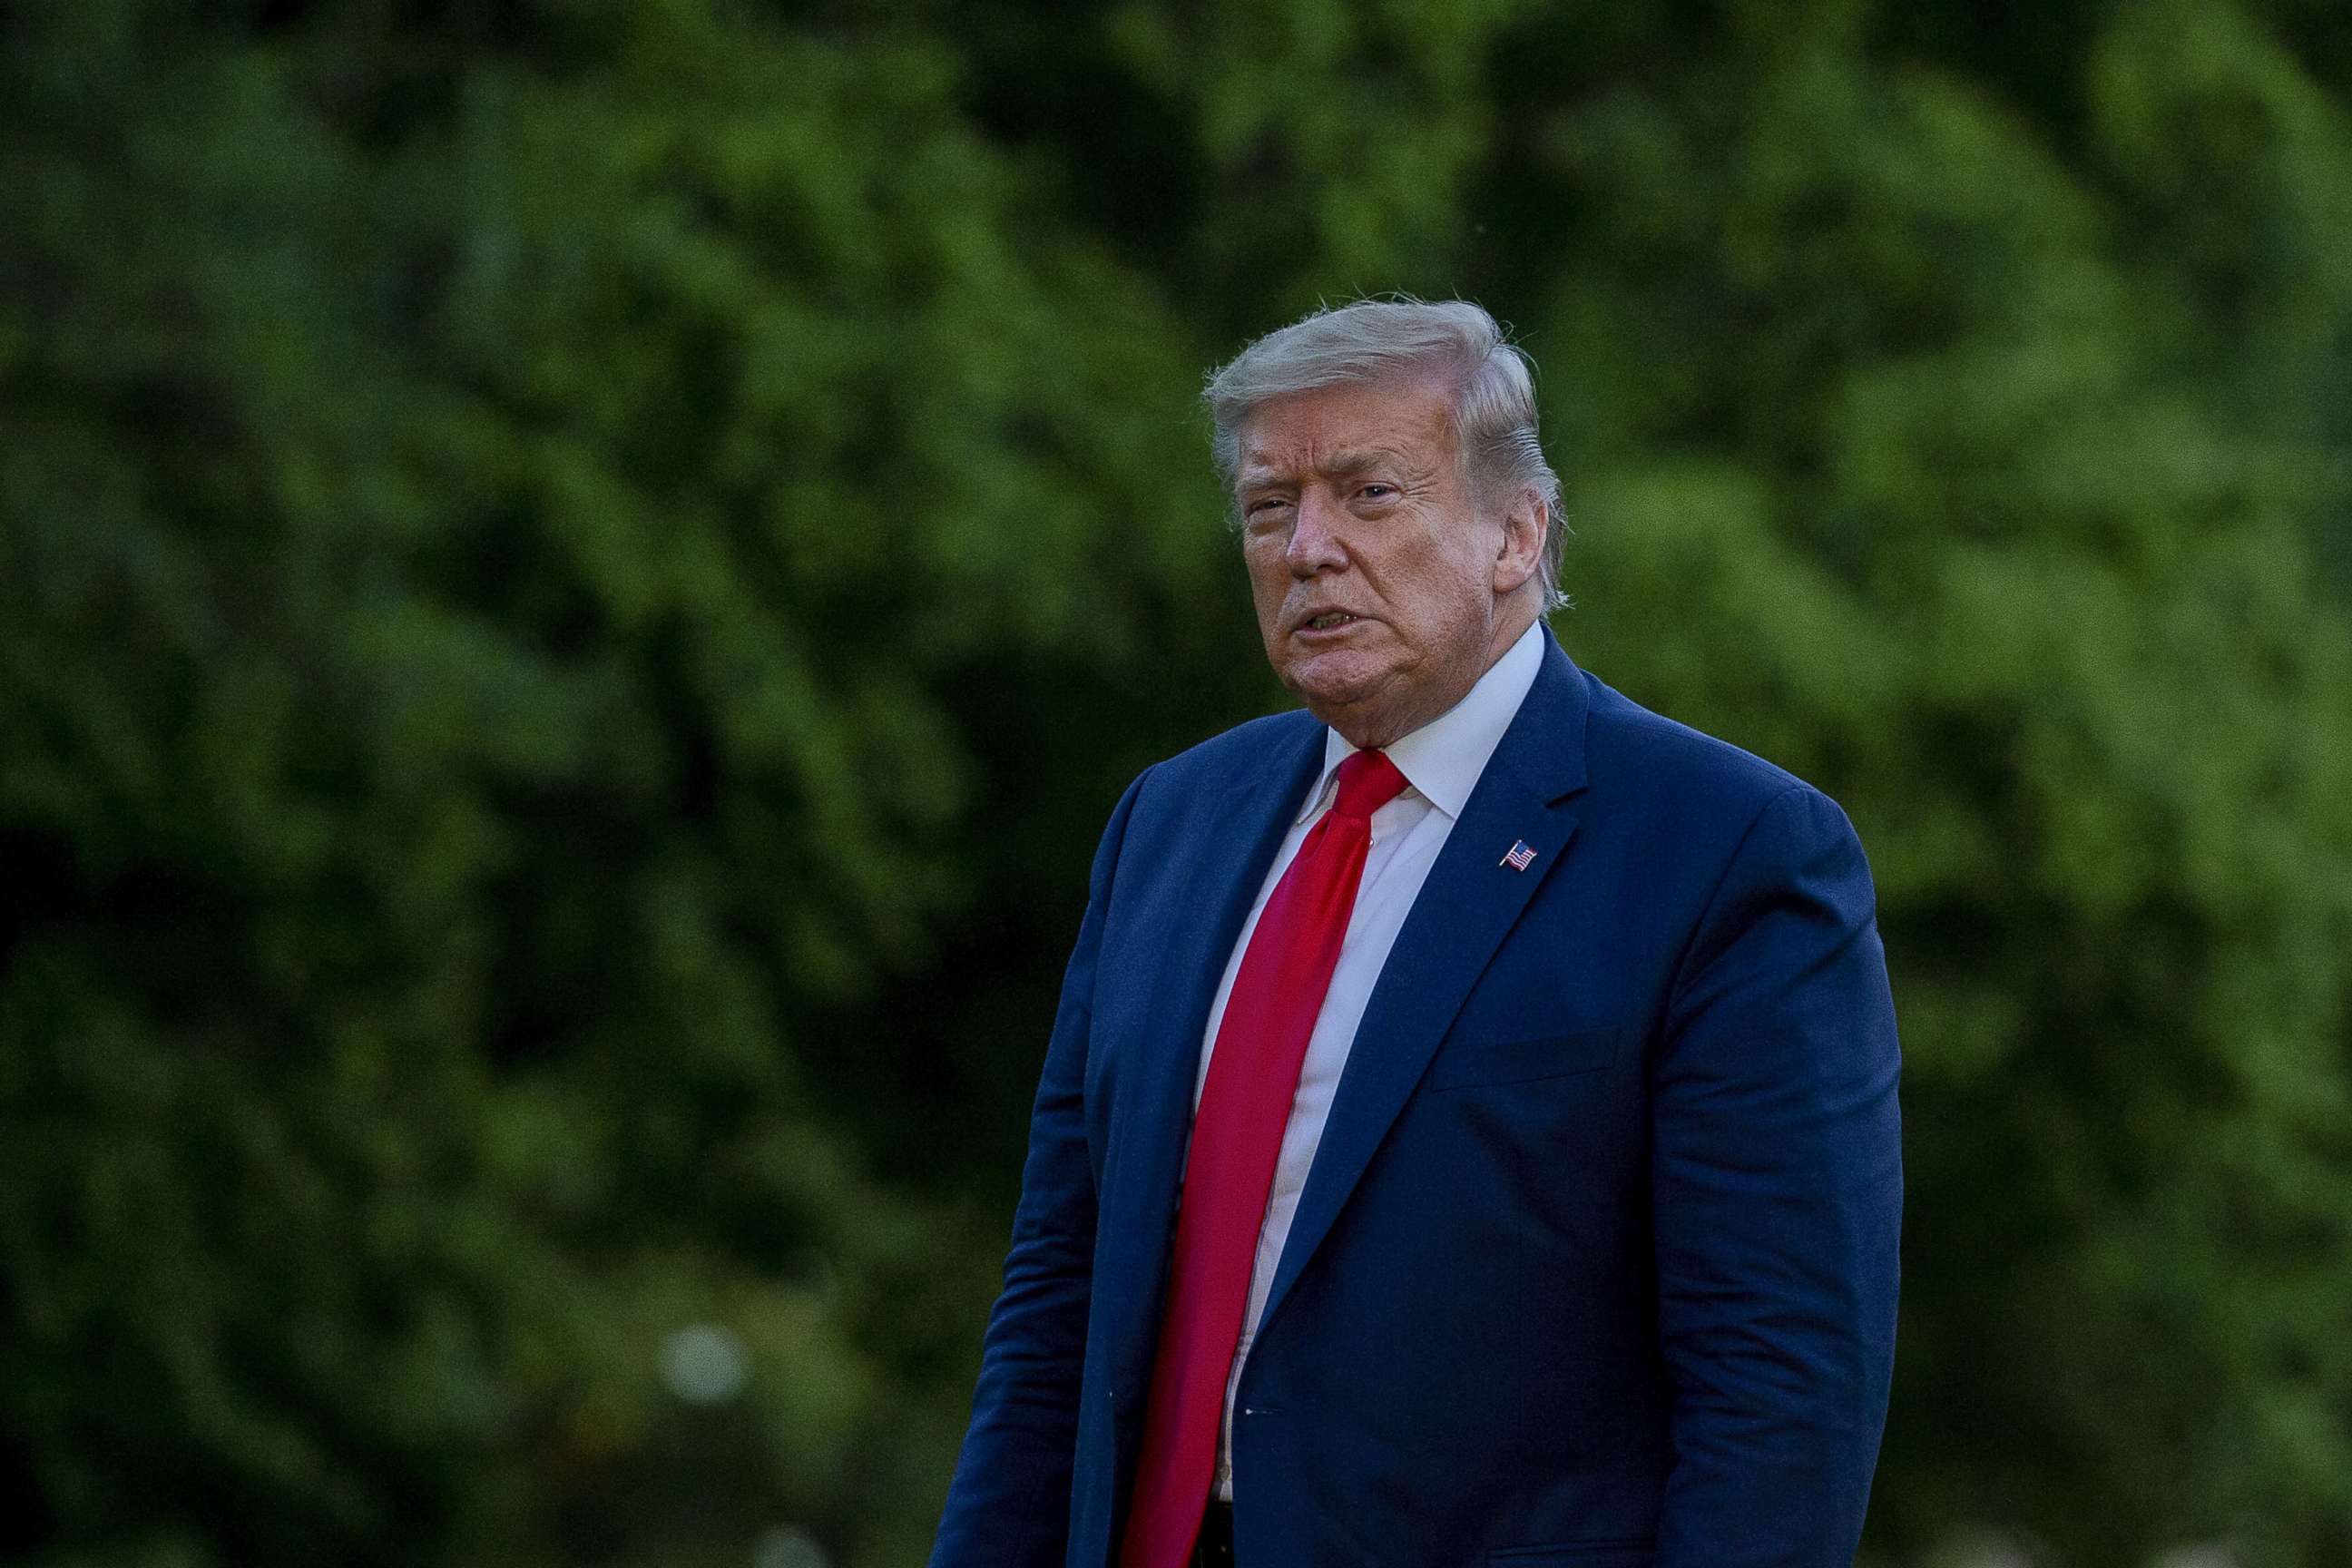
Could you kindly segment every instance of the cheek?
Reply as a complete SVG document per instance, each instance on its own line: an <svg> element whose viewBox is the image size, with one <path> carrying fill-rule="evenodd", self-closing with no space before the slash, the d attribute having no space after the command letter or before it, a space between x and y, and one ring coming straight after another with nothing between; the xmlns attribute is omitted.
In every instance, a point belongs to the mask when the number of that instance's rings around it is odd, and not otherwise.
<svg viewBox="0 0 2352 1568"><path fill-rule="evenodd" d="M1262 626L1269 634L1287 596L1288 578L1278 556L1268 557L1267 552L1245 552L1244 563L1255 610Z"/></svg>
<svg viewBox="0 0 2352 1568"><path fill-rule="evenodd" d="M1395 563L1391 576L1390 595L1403 622L1423 629L1452 620L1461 593L1452 563L1440 553L1427 552Z"/></svg>

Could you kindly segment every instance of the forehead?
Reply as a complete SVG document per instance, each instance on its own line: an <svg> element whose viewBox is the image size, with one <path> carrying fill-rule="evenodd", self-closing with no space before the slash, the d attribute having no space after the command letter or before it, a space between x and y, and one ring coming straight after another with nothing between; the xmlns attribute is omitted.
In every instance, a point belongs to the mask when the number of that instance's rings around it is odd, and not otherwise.
<svg viewBox="0 0 2352 1568"><path fill-rule="evenodd" d="M1320 471L1334 466L1359 467L1370 458L1387 458L1425 467L1449 460L1453 454L1451 396L1433 380L1339 384L1272 398L1254 410L1236 428L1237 476L1242 482Z"/></svg>

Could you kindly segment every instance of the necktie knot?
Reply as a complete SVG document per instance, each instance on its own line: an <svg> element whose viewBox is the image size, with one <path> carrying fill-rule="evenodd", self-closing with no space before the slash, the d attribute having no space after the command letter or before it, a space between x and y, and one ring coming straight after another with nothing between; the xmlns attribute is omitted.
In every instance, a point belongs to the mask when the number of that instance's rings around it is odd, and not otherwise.
<svg viewBox="0 0 2352 1568"><path fill-rule="evenodd" d="M1338 790L1334 811L1339 815L1365 820L1405 788L1408 781L1383 751L1367 749L1355 752L1342 761L1337 769Z"/></svg>

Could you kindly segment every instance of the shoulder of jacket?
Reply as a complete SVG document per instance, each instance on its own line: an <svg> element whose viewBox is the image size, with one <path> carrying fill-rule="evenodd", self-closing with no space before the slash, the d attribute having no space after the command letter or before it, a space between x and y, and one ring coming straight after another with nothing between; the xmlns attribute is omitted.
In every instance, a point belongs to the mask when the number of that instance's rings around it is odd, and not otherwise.
<svg viewBox="0 0 2352 1568"><path fill-rule="evenodd" d="M1587 673L1590 704L1586 735L1589 780L1595 790L1625 790L1654 801L1748 822L1775 801L1796 791L1817 796L1822 792L1791 772L1738 746L1642 706Z"/></svg>
<svg viewBox="0 0 2352 1568"><path fill-rule="evenodd" d="M1304 742L1311 731L1320 731L1324 726L1307 710L1299 709L1254 719L1209 738L1150 767L1145 773L1155 785L1180 789L1232 783L1264 766L1271 752Z"/></svg>

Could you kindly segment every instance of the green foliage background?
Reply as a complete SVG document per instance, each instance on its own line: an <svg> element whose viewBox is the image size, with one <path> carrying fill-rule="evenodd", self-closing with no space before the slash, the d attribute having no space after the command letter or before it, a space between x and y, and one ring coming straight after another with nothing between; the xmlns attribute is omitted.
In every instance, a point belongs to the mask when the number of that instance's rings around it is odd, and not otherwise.
<svg viewBox="0 0 2352 1568"><path fill-rule="evenodd" d="M1873 855L1906 1048L1911 1200L1901 1363L1867 1549L1881 1564L1952 1562L1969 1531L2001 1531L2048 1563L2126 1564L2200 1540L2267 1565L2352 1562L2352 26L2333 0L1738 0L1669 5L1133 0L1121 4L84 0L0 11L0 1559L46 1568L310 1565L917 1563L946 1483L1009 1214L1026 1106L1096 829L1133 771L1283 699L1264 673L1192 397L1203 368L1319 300L1390 289L1476 297L1513 322L1543 367L1549 444L1570 485L1570 651L1634 698L1780 760L1844 802ZM750 1378L734 1400L691 1405L664 1384L664 1344L700 1322L739 1337Z"/></svg>

